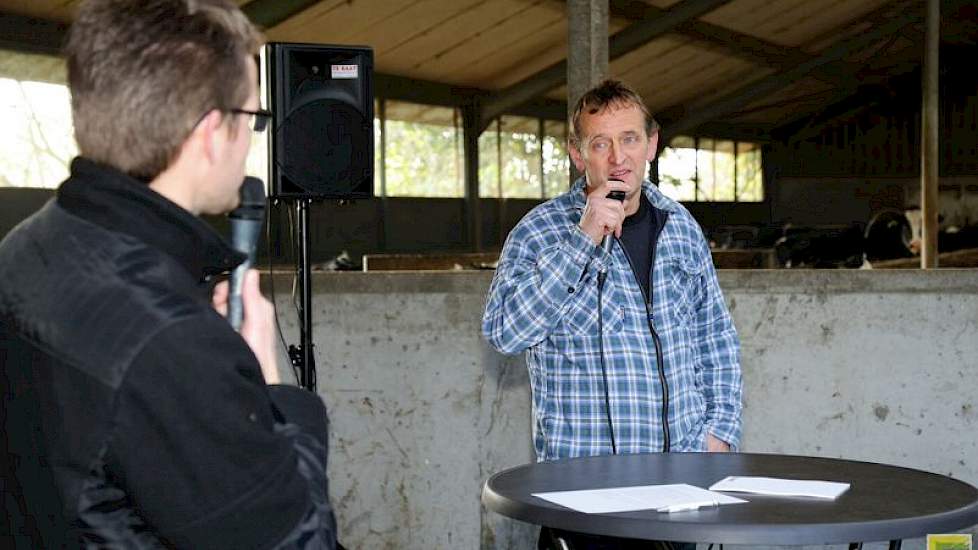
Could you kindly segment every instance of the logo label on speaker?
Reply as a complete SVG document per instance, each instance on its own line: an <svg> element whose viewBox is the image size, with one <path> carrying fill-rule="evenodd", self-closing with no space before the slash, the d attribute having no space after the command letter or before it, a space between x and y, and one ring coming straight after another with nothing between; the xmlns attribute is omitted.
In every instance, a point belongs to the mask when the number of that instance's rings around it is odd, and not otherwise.
<svg viewBox="0 0 978 550"><path fill-rule="evenodd" d="M354 64L336 64L331 66L331 79L358 79L358 65Z"/></svg>

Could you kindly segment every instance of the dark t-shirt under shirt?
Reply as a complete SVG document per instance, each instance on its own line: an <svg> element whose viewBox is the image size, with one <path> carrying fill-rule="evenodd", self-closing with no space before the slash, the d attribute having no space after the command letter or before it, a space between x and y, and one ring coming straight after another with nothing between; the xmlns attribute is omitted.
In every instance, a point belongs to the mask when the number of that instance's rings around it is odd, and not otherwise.
<svg viewBox="0 0 978 550"><path fill-rule="evenodd" d="M651 303L650 278L657 238L665 222L666 214L654 207L643 193L640 199L639 209L633 215L626 217L623 223L620 241L630 261L633 272L644 293L647 301Z"/></svg>

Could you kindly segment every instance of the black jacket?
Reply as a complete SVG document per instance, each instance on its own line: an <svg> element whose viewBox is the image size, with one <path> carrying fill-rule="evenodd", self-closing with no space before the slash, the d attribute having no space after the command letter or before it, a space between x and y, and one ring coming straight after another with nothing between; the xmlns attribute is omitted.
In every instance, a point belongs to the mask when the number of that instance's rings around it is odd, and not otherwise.
<svg viewBox="0 0 978 550"><path fill-rule="evenodd" d="M334 548L335 521L326 495L327 424L325 407L315 394L289 386L267 386L251 349L210 305L211 276L231 269L242 260L210 226L130 177L83 159L76 159L56 198L12 231L0 244L0 376L4 449L0 449L5 513L12 540L25 547L96 547L267 548L275 546Z"/></svg>

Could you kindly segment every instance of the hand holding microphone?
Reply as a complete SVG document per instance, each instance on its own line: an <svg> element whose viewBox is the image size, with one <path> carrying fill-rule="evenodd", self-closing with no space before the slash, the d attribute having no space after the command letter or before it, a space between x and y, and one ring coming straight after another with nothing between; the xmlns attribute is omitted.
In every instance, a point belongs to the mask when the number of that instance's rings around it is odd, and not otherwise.
<svg viewBox="0 0 978 550"><path fill-rule="evenodd" d="M233 271L228 282L222 282L215 287L213 302L216 309L227 317L234 330L238 331L256 356L267 384L279 384L278 362L276 351L274 307L261 293L259 287L259 273L252 268L255 262L256 248L264 216L265 198L264 183L258 178L246 177L240 191L241 201L239 207L230 213L232 248L247 255L247 259Z"/></svg>
<svg viewBox="0 0 978 550"><path fill-rule="evenodd" d="M610 252L611 235L620 236L622 223L625 218L625 214L623 202L626 194L622 188L625 184L619 180L610 180L592 189L587 196L587 202L580 224L581 229L592 238L595 245L600 245Z"/></svg>
<svg viewBox="0 0 978 550"><path fill-rule="evenodd" d="M242 287L246 273L255 264L256 248L262 225L266 198L264 184L259 178L247 176L240 189L240 205L229 214L231 229L231 244L234 249L246 255L247 259L232 272L230 279L230 293L228 299L228 319L235 331L240 331L243 318Z"/></svg>
<svg viewBox="0 0 978 550"><path fill-rule="evenodd" d="M623 204L625 196L625 192L620 190L612 190L607 195L607 199L618 201L618 202ZM613 241L611 233L606 233L603 238L602 243L602 247L606 254L610 254ZM619 221L618 225L614 232L616 237L620 237L621 231L621 221Z"/></svg>

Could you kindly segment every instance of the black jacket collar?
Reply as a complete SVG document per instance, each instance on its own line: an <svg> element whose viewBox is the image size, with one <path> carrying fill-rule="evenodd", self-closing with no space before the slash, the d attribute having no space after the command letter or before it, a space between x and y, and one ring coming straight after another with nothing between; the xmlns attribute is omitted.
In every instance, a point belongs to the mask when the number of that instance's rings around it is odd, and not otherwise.
<svg viewBox="0 0 978 550"><path fill-rule="evenodd" d="M231 270L245 259L244 255L232 249L224 238L205 222L154 191L146 184L112 168L78 157L71 162L71 175L60 187L57 194L58 204L73 214L109 230L128 234L174 257L195 278L202 281L209 276Z"/></svg>

